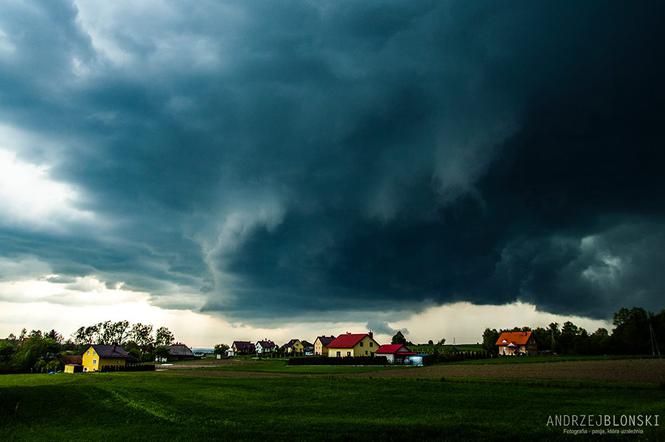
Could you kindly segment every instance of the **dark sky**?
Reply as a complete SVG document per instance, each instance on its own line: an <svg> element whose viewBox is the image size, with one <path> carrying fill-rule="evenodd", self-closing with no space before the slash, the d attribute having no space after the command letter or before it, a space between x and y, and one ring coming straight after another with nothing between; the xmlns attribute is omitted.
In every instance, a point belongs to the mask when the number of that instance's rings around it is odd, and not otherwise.
<svg viewBox="0 0 665 442"><path fill-rule="evenodd" d="M0 28L0 147L25 164L48 165L48 178L76 190L76 199L31 218L0 200L0 258L12 261L29 256L46 263L63 279L94 274L110 285L123 280L129 288L150 292L160 307L194 307L247 321L268 322L305 315L319 317L347 312L418 310L425 305L464 301L480 304L506 304L521 299L549 312L604 318L621 306L665 307L665 5L657 1L514 1L349 1L115 2L111 4L54 0L41 3L3 2Z"/></svg>

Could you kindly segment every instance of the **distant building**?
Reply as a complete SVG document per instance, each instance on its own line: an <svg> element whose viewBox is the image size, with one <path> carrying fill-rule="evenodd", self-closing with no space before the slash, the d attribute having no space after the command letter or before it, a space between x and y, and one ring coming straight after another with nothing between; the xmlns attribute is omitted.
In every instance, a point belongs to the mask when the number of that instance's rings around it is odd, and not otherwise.
<svg viewBox="0 0 665 442"><path fill-rule="evenodd" d="M389 364L403 364L407 361L408 357L416 355L416 353L411 351L410 349L403 344L389 344L385 345L381 345L376 351L375 356L385 356Z"/></svg>
<svg viewBox="0 0 665 442"><path fill-rule="evenodd" d="M90 345L83 355L82 358L83 371L86 372L102 371L107 368L116 369L126 366L127 361L130 357L127 351L119 345Z"/></svg>
<svg viewBox="0 0 665 442"><path fill-rule="evenodd" d="M168 347L169 352L168 359L171 360L181 360L194 359L195 356L191 349L184 344L180 343L176 343Z"/></svg>
<svg viewBox="0 0 665 442"><path fill-rule="evenodd" d="M290 341L283 345L281 349L285 354L290 355L302 355L304 352L304 348L301 341L298 339L291 339Z"/></svg>
<svg viewBox="0 0 665 442"><path fill-rule="evenodd" d="M231 348L230 356L233 356L247 354L254 354L256 349L254 344L248 341L233 341Z"/></svg>
<svg viewBox="0 0 665 442"><path fill-rule="evenodd" d="M496 344L499 348L499 355L519 355L526 354L531 355L537 353L537 345L534 337L531 331L522 332L521 330L516 332L502 332L496 342Z"/></svg>
<svg viewBox="0 0 665 442"><path fill-rule="evenodd" d="M335 336L318 336L314 343L314 354L321 356L328 356L328 350L327 345L335 339Z"/></svg>
<svg viewBox="0 0 665 442"><path fill-rule="evenodd" d="M271 340L264 339L259 341L255 344L255 349L257 354L263 354L275 352L278 348L276 344Z"/></svg>
<svg viewBox="0 0 665 442"><path fill-rule="evenodd" d="M370 356L374 356L376 351L379 347L379 344L374 340L372 332L355 334L349 333L339 335L338 337L328 344L328 357L349 357Z"/></svg>
<svg viewBox="0 0 665 442"><path fill-rule="evenodd" d="M306 356L313 356L314 354L314 349L315 351L314 345L305 340L304 339L301 343L303 347L303 354Z"/></svg>

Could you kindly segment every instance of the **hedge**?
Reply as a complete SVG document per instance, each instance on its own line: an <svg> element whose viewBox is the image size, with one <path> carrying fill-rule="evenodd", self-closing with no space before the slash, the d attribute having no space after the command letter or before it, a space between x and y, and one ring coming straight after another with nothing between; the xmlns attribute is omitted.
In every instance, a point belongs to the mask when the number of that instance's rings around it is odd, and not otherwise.
<svg viewBox="0 0 665 442"><path fill-rule="evenodd" d="M388 363L386 356L377 356L373 357L365 356L360 357L302 357L290 358L288 361L288 365L387 365Z"/></svg>

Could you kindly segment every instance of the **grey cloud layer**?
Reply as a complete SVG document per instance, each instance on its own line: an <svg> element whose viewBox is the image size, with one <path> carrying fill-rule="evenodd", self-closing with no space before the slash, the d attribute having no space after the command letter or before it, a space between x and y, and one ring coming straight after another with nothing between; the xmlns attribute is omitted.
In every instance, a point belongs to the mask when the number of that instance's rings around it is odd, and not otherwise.
<svg viewBox="0 0 665 442"><path fill-rule="evenodd" d="M250 321L312 313L403 310L463 299L482 304L527 300L546 310L602 317L623 304L661 308L665 282L658 267L665 251L663 125L662 6L657 3L587 2L583 4L466 2L249 2L145 3L141 8L52 1L41 8L8 2L0 18L5 50L0 50L0 121L51 140L47 148L36 145L19 153L23 159L54 162L53 176L83 190L85 208L110 223L112 229L77 229L75 236L17 229L0 231L0 254L7 258L36 255L64 275L96 274L154 294L156 304L186 306L192 293L205 298L204 309Z"/></svg>

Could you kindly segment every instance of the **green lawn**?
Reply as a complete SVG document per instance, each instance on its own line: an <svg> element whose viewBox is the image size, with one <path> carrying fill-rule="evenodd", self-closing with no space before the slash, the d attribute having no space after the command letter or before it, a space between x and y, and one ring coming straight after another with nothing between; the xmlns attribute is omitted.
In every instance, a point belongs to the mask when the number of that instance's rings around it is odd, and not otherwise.
<svg viewBox="0 0 665 442"><path fill-rule="evenodd" d="M59 375L0 375L0 440L196 440L205 438L306 440L319 439L447 439L470 440L502 437L508 440L527 440L562 437L561 429L547 429L547 415L567 413L608 413L612 414L653 413L665 415L665 390L656 387L598 386L576 383L450 381L397 378L385 379L322 375L267 378L205 376L183 373L142 372L134 373ZM656 440L665 438L661 428L648 430L645 437Z"/></svg>

